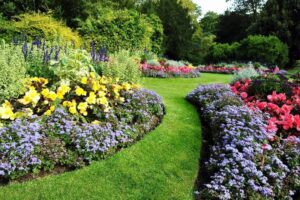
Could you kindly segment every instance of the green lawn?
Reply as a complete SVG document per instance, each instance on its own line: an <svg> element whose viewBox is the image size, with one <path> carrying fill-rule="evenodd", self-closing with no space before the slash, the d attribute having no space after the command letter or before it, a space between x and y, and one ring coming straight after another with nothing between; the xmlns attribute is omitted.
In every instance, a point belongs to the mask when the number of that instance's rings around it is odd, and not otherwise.
<svg viewBox="0 0 300 200"><path fill-rule="evenodd" d="M13 199L31 200L38 199L57 199L62 200L66 199L70 200L81 199L115 199L131 199L155 199L159 200L172 199L184 200L193 198L193 186L197 175L198 167L198 161L200 153L201 139L200 123L197 112L194 107L184 100L185 95L192 90L199 84L204 84L216 82L228 82L231 76L223 75L203 74L202 78L190 79L154 79L148 78L144 80L144 86L157 92L163 97L167 112L162 124L157 129L146 136L143 140L132 146L103 161L96 162L89 166L82 169L55 176L50 176L21 184L15 183L0 189L0 199L8 200Z"/></svg>

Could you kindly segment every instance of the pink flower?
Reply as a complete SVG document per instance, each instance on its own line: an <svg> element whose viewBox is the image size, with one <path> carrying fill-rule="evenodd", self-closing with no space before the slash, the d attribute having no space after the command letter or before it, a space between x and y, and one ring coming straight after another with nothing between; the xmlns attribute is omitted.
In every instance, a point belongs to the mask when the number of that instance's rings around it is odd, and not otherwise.
<svg viewBox="0 0 300 200"><path fill-rule="evenodd" d="M245 92L242 92L240 95L242 99L246 99L248 96L249 95Z"/></svg>
<svg viewBox="0 0 300 200"><path fill-rule="evenodd" d="M282 121L278 122L282 125L283 125L283 129L285 130L289 130L289 129L293 128L294 120L294 116L289 114L284 114L286 115L282 115L281 118Z"/></svg>
<svg viewBox="0 0 300 200"><path fill-rule="evenodd" d="M263 143L262 148L264 151L269 150L273 149L272 148L269 144L264 144Z"/></svg>
<svg viewBox="0 0 300 200"><path fill-rule="evenodd" d="M295 115L294 118L294 123L297 130L298 131L300 131L300 115Z"/></svg>
<svg viewBox="0 0 300 200"><path fill-rule="evenodd" d="M277 132L278 129L277 124L277 119L278 118L275 117L271 118L268 122L267 131L270 132Z"/></svg>

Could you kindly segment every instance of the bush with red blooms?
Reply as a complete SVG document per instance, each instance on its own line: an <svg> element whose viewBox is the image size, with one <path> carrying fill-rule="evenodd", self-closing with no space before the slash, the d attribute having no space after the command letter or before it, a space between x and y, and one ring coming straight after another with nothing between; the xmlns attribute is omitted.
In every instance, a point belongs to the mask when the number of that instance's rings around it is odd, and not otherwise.
<svg viewBox="0 0 300 200"><path fill-rule="evenodd" d="M233 92L241 97L248 107L254 109L258 109L270 115L270 118L268 122L268 130L271 132L276 130L277 135L270 135L269 138L271 142L275 140L286 139L292 139L295 137L300 137L300 112L299 114L300 106L300 86L296 85L292 87L292 95L289 96L284 93L278 93L275 91L263 98L260 96L255 95L253 96L248 95L248 89L251 84L251 80L242 81L236 82L231 86Z"/></svg>
<svg viewBox="0 0 300 200"><path fill-rule="evenodd" d="M156 66L145 63L143 64L141 64L140 68L144 76L149 77L167 78L174 77L194 78L200 76L200 73L198 69L194 67L190 66L180 66L182 67L174 66Z"/></svg>
<svg viewBox="0 0 300 200"><path fill-rule="evenodd" d="M199 71L201 72L216 73L232 74L240 70L242 68L240 68L236 66L233 67L219 66L212 65L209 65L205 66L199 67Z"/></svg>

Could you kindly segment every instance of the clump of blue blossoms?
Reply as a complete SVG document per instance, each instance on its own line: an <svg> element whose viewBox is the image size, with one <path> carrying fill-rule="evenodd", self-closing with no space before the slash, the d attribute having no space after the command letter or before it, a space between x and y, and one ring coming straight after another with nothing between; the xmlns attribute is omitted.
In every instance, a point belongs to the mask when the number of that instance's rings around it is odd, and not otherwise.
<svg viewBox="0 0 300 200"><path fill-rule="evenodd" d="M287 140L277 146L268 144L266 125L267 116L257 111L251 110L243 104L242 100L231 91L228 85L214 84L212 85L200 86L188 95L187 99L199 107L202 119L209 132L207 138L210 142L209 152L209 156L204 165L208 174L208 179L200 185L198 193L200 199L265 199L293 199L297 189L299 190L300 174L300 141L292 144Z"/></svg>

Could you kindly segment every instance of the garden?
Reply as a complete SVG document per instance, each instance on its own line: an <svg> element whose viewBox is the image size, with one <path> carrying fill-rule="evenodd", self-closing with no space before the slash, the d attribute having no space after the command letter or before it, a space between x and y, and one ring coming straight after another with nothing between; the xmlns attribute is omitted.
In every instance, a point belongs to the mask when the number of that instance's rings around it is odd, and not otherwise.
<svg viewBox="0 0 300 200"><path fill-rule="evenodd" d="M204 15L197 4L191 0L139 1L131 0L122 2L114 0L31 1L8 0L0 2L0 199L186 199L263 200L300 199L300 88L299 51L293 26L279 33L267 26L270 22L268 16L277 1L259 1L255 12L245 5L252 6L250 1L233 0L232 9L220 14L209 12ZM292 10L282 7L290 23L297 23L293 12L300 12L299 4ZM229 27L239 17L249 27ZM236 35L234 39L226 33L228 28ZM289 32L289 38L281 36L284 31Z"/></svg>

